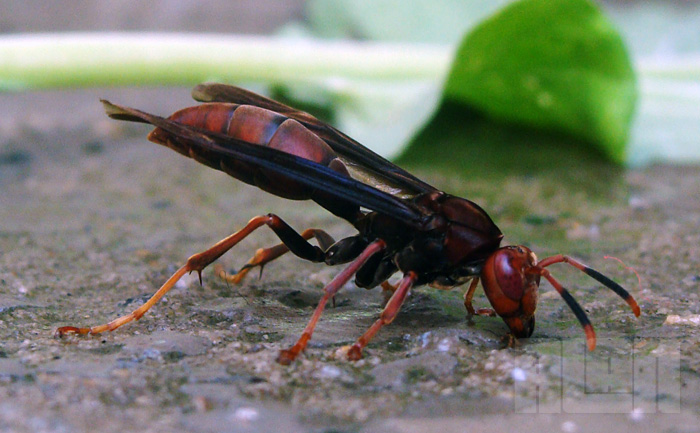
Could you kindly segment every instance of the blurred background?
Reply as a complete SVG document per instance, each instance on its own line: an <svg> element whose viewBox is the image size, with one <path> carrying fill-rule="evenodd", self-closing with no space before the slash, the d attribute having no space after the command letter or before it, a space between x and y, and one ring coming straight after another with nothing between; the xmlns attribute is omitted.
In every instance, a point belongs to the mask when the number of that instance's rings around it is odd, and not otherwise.
<svg viewBox="0 0 700 433"><path fill-rule="evenodd" d="M320 12L329 3L352 3L342 0L334 2L314 0L246 0L228 1L206 0L156 0L146 3L136 0L74 0L69 3L34 0L1 0L0 5L0 33L71 31L127 31L136 30L190 32L215 32L249 34L267 34L275 32L290 22L302 22ZM692 0L603 0L598 1L613 18L624 34L635 55L671 55L687 52L696 52L700 47L700 3ZM495 10L510 2L506 0L482 0L462 1L448 0L431 3L437 15L459 3L461 10L466 3L473 11L473 15L453 17L455 22L461 22L464 27L485 14ZM376 10L377 14L386 15L406 8L405 1L385 2L386 10ZM432 35L433 40L446 40L449 33L459 36L459 30L444 26ZM413 19L422 26L432 18L424 14ZM355 38L372 37L356 29ZM413 37L431 38L418 29ZM385 29L385 38L391 38L392 29ZM370 1L357 1L353 3L372 6ZM340 29L325 29L326 35ZM344 17L349 21L355 19L352 15Z"/></svg>
<svg viewBox="0 0 700 433"><path fill-rule="evenodd" d="M80 31L126 31L135 30L191 32L215 32L249 34L263 34L276 32L287 23L303 21L317 13L330 2L314 0L240 0L234 1L156 0L146 3L136 0L74 0L69 3L34 0L1 0L0 5L0 33L25 32ZM599 2L612 17L623 32L635 55L670 55L698 50L700 46L700 3L692 0L604 0ZM437 14L459 3L461 9L465 3L474 11L472 16L453 17L465 26L485 13L492 12L510 1L504 0L459 1L450 0L431 3ZM405 2L381 2L387 10L376 10L377 14L391 14L406 8ZM448 32L459 35L458 30L443 25L441 31L444 35L434 34L431 38L446 40ZM414 18L419 25L431 19L430 14ZM372 36L358 32L353 36L360 38ZM386 29L385 38L391 38L391 29ZM370 1L360 1L356 3L372 6ZM413 37L425 36L419 29ZM325 34L330 32L337 29L326 29ZM351 3L341 0L336 4ZM346 16L350 20L356 17Z"/></svg>
<svg viewBox="0 0 700 433"><path fill-rule="evenodd" d="M69 3L32 0L27 1L3 0L0 4L0 31L5 33L14 32L79 31L95 31L110 30L115 31L138 30L243 33L270 33L291 20L301 20L304 16L304 1L298 0L277 1L271 0L203 1L189 0L159 0L146 2L135 0L76 0Z"/></svg>
<svg viewBox="0 0 700 433"><path fill-rule="evenodd" d="M468 30L510 1L504 0L457 0L404 2L388 0L374 2L367 0L300 0L278 1L266 0L214 1L166 0L148 2L132 1L80 0L67 3L38 1L2 0L0 4L0 33L79 32L127 31L216 33L221 34L302 36L375 41L418 43L444 48L446 53L451 52ZM598 2L620 31L638 75L638 85L641 96L637 102L636 121L632 129L627 162L633 165L643 165L655 160L684 162L700 160L700 147L694 137L700 136L700 83L698 79L700 56L700 3L692 1L620 1L606 0ZM375 109L396 98L395 94L376 97L377 86L356 91L356 107L341 104L340 98L331 101L339 112L337 125L371 146L378 142L405 142L412 138L417 129L432 112L431 108L415 116L423 120L413 120L413 125L397 125L396 130L387 132L370 123L374 120L387 126L395 118L408 118L406 113L417 112L412 107L399 109L393 117ZM441 84L437 79L426 93L437 94L435 87ZM413 100L436 98L417 93ZM398 152L392 148L384 154L395 156Z"/></svg>

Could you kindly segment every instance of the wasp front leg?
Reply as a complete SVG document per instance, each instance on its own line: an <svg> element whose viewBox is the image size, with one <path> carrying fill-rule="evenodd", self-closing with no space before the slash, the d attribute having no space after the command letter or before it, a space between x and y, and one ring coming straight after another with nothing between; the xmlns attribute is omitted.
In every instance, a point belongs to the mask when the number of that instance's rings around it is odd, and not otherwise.
<svg viewBox="0 0 700 433"><path fill-rule="evenodd" d="M468 290L467 291L464 296L464 304L466 309L468 313L467 318L470 322L473 316L475 315L493 317L497 316L493 309L486 308L482 308L475 310L473 306L472 301L474 294L479 282L479 278L475 276L472 280Z"/></svg>

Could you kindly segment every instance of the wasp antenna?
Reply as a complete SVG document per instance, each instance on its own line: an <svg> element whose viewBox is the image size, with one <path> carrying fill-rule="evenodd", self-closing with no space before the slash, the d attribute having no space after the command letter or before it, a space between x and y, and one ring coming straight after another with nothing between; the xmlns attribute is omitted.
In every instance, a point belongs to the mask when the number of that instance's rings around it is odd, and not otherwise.
<svg viewBox="0 0 700 433"><path fill-rule="evenodd" d="M584 272L619 295L623 299L628 303L636 317L640 317L641 311L636 301L631 295L631 294L614 281L592 268L585 266Z"/></svg>
<svg viewBox="0 0 700 433"><path fill-rule="evenodd" d="M618 294L631 308L635 316L639 317L641 313L640 307L630 293L617 283L601 273L569 257L560 254L541 260L538 264L539 268L543 268L556 263L566 263L580 270Z"/></svg>
<svg viewBox="0 0 700 433"><path fill-rule="evenodd" d="M580 305L566 289L545 269L541 269L540 274L546 278L555 288L573 312L582 326L586 337L588 350L593 351L596 345L596 335L593 327L585 312Z"/></svg>

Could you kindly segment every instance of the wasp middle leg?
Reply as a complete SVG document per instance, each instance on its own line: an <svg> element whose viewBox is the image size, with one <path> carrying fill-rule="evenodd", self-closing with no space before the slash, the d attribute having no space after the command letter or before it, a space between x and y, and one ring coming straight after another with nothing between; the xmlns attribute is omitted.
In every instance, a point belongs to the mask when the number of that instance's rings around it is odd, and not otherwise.
<svg viewBox="0 0 700 433"><path fill-rule="evenodd" d="M363 245L363 249L346 268L337 275L324 289L324 294L320 300L309 322L300 337L294 345L288 349L280 351L277 361L281 364L286 365L290 364L306 347L314 331L316 325L329 299L332 299L337 293L368 260L374 255L380 252L386 248L386 244L383 240L379 239L367 245ZM360 245L361 243L354 238L346 238L347 242L345 246Z"/></svg>
<svg viewBox="0 0 700 433"><path fill-rule="evenodd" d="M373 324L350 348L347 353L348 359L355 361L362 358L362 350L382 327L389 324L394 320L407 296L410 289L418 279L417 274L412 271L408 271L398 284L391 297L384 308L379 318Z"/></svg>

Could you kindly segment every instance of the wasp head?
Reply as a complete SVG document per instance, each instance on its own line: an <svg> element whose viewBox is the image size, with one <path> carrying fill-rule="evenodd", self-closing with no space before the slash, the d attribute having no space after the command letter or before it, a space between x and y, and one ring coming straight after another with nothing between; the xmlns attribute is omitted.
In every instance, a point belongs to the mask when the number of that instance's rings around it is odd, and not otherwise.
<svg viewBox="0 0 700 433"><path fill-rule="evenodd" d="M506 246L499 249L488 258L484 264L481 275L485 293L495 311L505 322L515 337L522 338L527 338L533 333L535 325L535 312L537 304L540 274L531 270L537 266L537 257L531 250L523 246Z"/></svg>

